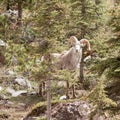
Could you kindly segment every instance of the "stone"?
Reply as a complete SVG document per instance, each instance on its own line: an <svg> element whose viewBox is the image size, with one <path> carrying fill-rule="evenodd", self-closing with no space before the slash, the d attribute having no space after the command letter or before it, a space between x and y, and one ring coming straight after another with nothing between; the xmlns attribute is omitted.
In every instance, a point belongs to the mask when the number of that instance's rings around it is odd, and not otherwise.
<svg viewBox="0 0 120 120"><path fill-rule="evenodd" d="M55 109L57 111L55 112L53 112L52 116L53 116L53 119L60 120L89 120L89 118L91 111L91 106L88 102L84 101L75 101L75 102L64 104L65 103L59 104L61 105L57 108L59 109ZM54 109L53 107L53 111L55 110Z"/></svg>
<svg viewBox="0 0 120 120"><path fill-rule="evenodd" d="M93 117L93 120L105 120L105 116L101 115L98 113Z"/></svg>
<svg viewBox="0 0 120 120"><path fill-rule="evenodd" d="M6 71L7 76L8 75L12 75L11 76L15 75L15 72L13 70L10 70Z"/></svg>
<svg viewBox="0 0 120 120"><path fill-rule="evenodd" d="M28 92L25 90L21 90L15 91L15 90L11 88L7 88L6 91L12 95L12 97L16 97L22 94L26 94Z"/></svg>
<svg viewBox="0 0 120 120"><path fill-rule="evenodd" d="M9 87L6 89L7 92L11 94L15 92L15 90Z"/></svg>
<svg viewBox="0 0 120 120"><path fill-rule="evenodd" d="M1 92L3 88L0 86L0 90Z"/></svg>
<svg viewBox="0 0 120 120"><path fill-rule="evenodd" d="M67 96L65 95L62 96L58 99L62 100L66 100L67 98Z"/></svg>
<svg viewBox="0 0 120 120"><path fill-rule="evenodd" d="M28 92L25 90L21 90L17 91L13 93L12 92L12 97L16 97L22 94L26 94Z"/></svg>
<svg viewBox="0 0 120 120"><path fill-rule="evenodd" d="M19 77L15 79L14 82L15 83L16 83L22 86L27 87L30 89L32 89L31 83L26 79L21 77Z"/></svg>
<svg viewBox="0 0 120 120"><path fill-rule="evenodd" d="M6 43L2 40L0 38L0 46L7 46L7 43Z"/></svg>

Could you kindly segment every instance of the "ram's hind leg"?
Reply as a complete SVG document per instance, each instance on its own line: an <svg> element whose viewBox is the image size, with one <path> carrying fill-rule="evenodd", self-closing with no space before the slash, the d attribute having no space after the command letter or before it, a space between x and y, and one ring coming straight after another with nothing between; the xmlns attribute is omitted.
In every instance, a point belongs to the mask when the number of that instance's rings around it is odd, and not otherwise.
<svg viewBox="0 0 120 120"><path fill-rule="evenodd" d="M76 98L75 93L75 85L72 85L72 98Z"/></svg>
<svg viewBox="0 0 120 120"><path fill-rule="evenodd" d="M45 82L43 82L39 84L39 95L41 96L45 95L46 91Z"/></svg>
<svg viewBox="0 0 120 120"><path fill-rule="evenodd" d="M66 81L66 96L68 100L69 98L69 83L70 82Z"/></svg>
<svg viewBox="0 0 120 120"><path fill-rule="evenodd" d="M40 83L39 86L39 94L38 92L39 96L43 96L42 89L42 83Z"/></svg>

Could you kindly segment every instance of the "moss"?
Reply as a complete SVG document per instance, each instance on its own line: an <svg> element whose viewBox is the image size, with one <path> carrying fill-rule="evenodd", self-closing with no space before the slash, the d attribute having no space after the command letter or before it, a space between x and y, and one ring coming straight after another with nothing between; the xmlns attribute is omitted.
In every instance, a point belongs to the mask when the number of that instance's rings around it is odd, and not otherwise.
<svg viewBox="0 0 120 120"><path fill-rule="evenodd" d="M47 102L40 102L36 104L33 106L32 110L28 113L28 115L25 117L25 120L26 118L33 117L33 116L40 116L40 115L45 115L46 114ZM78 100L79 101L79 99L72 99L72 100L55 100L51 102L51 106L54 107L56 104L60 104L60 103L68 103L68 102L73 102ZM44 118L44 117L43 117ZM40 120L41 120L41 119ZM44 120L44 119L43 119Z"/></svg>
<svg viewBox="0 0 120 120"><path fill-rule="evenodd" d="M35 120L47 120L46 116L42 116L44 117L38 118Z"/></svg>

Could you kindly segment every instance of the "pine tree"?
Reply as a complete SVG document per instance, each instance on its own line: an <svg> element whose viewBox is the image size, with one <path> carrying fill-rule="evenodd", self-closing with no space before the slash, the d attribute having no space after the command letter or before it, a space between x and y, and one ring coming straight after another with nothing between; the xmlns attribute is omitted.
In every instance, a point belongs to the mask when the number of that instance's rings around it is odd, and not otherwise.
<svg viewBox="0 0 120 120"><path fill-rule="evenodd" d="M36 29L39 31L39 38L41 38L44 40L42 41L40 40L39 42L43 43L41 46L41 48L39 50L40 53L45 56L46 66L45 72L47 73L44 77L47 82L47 104L48 102L47 109L47 119L50 120L51 118L51 95L50 91L51 87L51 80L52 76L51 71L52 73L51 58L50 53L53 52L54 48L55 50L56 48L55 46L59 44L55 44L60 40L56 40L58 39L62 40L64 35L65 35L64 26L64 22L66 17L65 16L65 9L63 1L52 0L50 1L42 0L38 0L35 5L33 9L35 10L33 14L33 18L32 18L35 22ZM44 43L48 43L48 45L47 47Z"/></svg>
<svg viewBox="0 0 120 120"><path fill-rule="evenodd" d="M107 48L103 50L101 50L105 52L106 50L107 49L107 53L105 53L104 59L99 62L99 64L96 64L95 67L96 72L101 76L104 76L104 80L106 81L106 89L108 92L110 96L113 92L115 95L115 97L118 93L119 95L118 88L119 90L120 80L120 13L119 15L120 9L120 2L118 1L116 1L115 6L111 8L110 13L109 11L110 17L110 18L108 22L110 23L106 24L110 26L109 29L110 33L109 37L110 36L108 40L106 40L106 42L103 46L105 45L106 47Z"/></svg>
<svg viewBox="0 0 120 120"><path fill-rule="evenodd" d="M95 30L96 32L101 25L102 23L101 19L102 21L103 11L103 3L102 1L98 3L94 2L96 1L90 0L79 0L73 1L75 0L70 0L71 2L71 16L69 24L70 27L69 32L71 32L71 34L77 35L79 39L84 38L90 38L94 37L95 32Z"/></svg>
<svg viewBox="0 0 120 120"><path fill-rule="evenodd" d="M111 19L109 20L109 24L111 27L111 38L107 41L107 45L109 49L110 48L107 53L106 55L106 59L101 62L101 64L99 64L97 68L98 68L99 73L101 73L101 75L104 71L104 70L108 69L107 72L107 77L112 78L120 79L119 78L120 72L119 68L120 70L120 54L119 56L120 50L120 28L119 21L120 17L119 13L120 9L118 8L120 8L119 1L116 1L116 3L115 7L111 9L110 14L111 12Z"/></svg>
<svg viewBox="0 0 120 120"><path fill-rule="evenodd" d="M105 90L105 86L106 87L104 83L104 80L100 80L93 90L91 91L89 95L89 99L92 103L96 105L97 103L97 107L101 109L103 109L105 107L113 106L117 106L115 102L109 98L108 98L107 94Z"/></svg>

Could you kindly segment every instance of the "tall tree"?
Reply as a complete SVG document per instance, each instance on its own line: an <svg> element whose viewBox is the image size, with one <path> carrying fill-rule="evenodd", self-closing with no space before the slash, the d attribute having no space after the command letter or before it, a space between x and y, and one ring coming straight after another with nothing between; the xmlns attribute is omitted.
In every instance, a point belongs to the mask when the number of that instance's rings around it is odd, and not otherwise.
<svg viewBox="0 0 120 120"><path fill-rule="evenodd" d="M36 10L33 13L33 19L35 23L34 23L36 27L39 32L39 38L43 38L42 39L43 41L40 40L39 42L47 41L50 45L51 46L47 47L45 46L42 50L40 47L39 51L42 54L47 57L47 63L50 63L45 65L47 65L46 74L45 78L47 82L47 104L48 102L47 109L47 119L50 120L51 118L51 101L50 90L51 78L51 74L48 73L52 72L49 70L52 69L50 58L50 53L56 49L59 49L54 46L58 46L58 41L60 44L60 41L64 43L64 41L62 39L64 38L65 32L64 30L65 28L64 24L66 16L65 17L66 13L65 10L64 3L63 1L53 0L49 1L45 0L38 0L35 5L33 9ZM44 46L43 44L42 46Z"/></svg>
<svg viewBox="0 0 120 120"><path fill-rule="evenodd" d="M10 2L11 1L7 0L7 3L6 10L9 10L10 8Z"/></svg>
<svg viewBox="0 0 120 120"><path fill-rule="evenodd" d="M98 2L91 0L70 0L71 3L70 6L71 9L69 10L71 11L70 14L70 18L68 30L69 34L71 33L72 34L76 35L79 39L86 38L91 39L91 38L93 39L95 35L95 34L102 24L101 20L102 20L103 13L104 13L102 9L103 9L102 3L103 5L102 1L96 1ZM81 60L80 67L80 80L81 82L84 81L83 67L84 67L83 59ZM83 51L84 53L84 50Z"/></svg>
<svg viewBox="0 0 120 120"><path fill-rule="evenodd" d="M96 71L100 74L98 75L103 75L107 85L106 87L109 93L112 94L114 92L115 95L119 94L118 89L119 89L120 81L120 13L119 15L120 9L120 1L118 0L116 0L116 4L115 6L111 8L110 13L109 27L110 33L110 37L105 44L108 44L106 45L108 49L107 50L107 54L106 52L104 60L100 61L101 62L97 65L96 66Z"/></svg>
<svg viewBox="0 0 120 120"><path fill-rule="evenodd" d="M18 24L21 25L22 23L21 24L22 20L22 16L23 4L23 0L19 0L17 1L18 7Z"/></svg>

